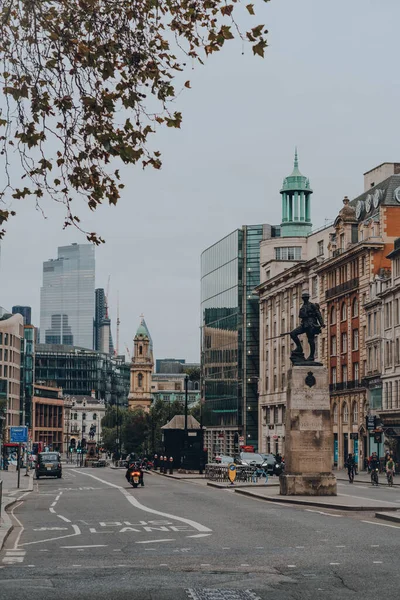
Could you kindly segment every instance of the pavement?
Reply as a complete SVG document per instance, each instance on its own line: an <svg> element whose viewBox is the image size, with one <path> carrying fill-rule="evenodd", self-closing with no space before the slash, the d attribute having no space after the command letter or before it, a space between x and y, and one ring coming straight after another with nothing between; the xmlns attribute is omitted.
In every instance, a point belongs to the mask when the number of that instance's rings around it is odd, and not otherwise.
<svg viewBox="0 0 400 600"><path fill-rule="evenodd" d="M44 478L33 482L33 491L16 502L9 511L14 527L0 552L0 600L64 600L68 599L107 600L111 597L117 600L331 600L357 599L375 600L378 594L388 600L399 597L400 577L397 562L400 533L400 523L391 523L376 517L374 511L352 511L268 502L253 495L243 495L247 490L215 489L196 479L191 480L145 474L145 487L137 489L127 485L123 472L109 468L88 469L65 466L62 480ZM400 489L338 483L340 502L365 502L400 507Z"/></svg>

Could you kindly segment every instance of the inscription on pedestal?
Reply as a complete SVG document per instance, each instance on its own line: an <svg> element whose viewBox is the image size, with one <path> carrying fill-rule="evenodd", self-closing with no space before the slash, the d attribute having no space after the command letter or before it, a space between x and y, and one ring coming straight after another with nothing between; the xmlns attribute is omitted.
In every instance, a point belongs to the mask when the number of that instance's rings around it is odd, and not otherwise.
<svg viewBox="0 0 400 600"><path fill-rule="evenodd" d="M300 431L323 431L323 424L322 415L316 416L307 414L305 415L300 415L299 427Z"/></svg>
<svg viewBox="0 0 400 600"><path fill-rule="evenodd" d="M295 389L297 388L291 390L291 409L323 410L326 410L330 408L329 393L324 390L319 390L314 388L310 390L309 388L303 389Z"/></svg>

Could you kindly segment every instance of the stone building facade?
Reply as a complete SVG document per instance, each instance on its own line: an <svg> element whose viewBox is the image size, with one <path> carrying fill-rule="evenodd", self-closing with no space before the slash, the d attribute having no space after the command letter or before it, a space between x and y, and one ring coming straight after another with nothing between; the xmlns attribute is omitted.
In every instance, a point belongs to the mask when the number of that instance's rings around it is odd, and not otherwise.
<svg viewBox="0 0 400 600"><path fill-rule="evenodd" d="M366 426L366 418L372 409L380 409L379 394L377 390L377 367L367 366L367 348L372 348L372 355L376 351L378 357L379 347L373 339L380 336L374 329L368 329L368 318L374 319L374 300L371 296L371 284L378 278L386 278L390 268L390 261L387 257L393 247L395 238L400 229L400 175L392 175L384 181L379 180L380 166L375 174L373 169L368 174L364 193L350 202L345 198L344 205L335 222L329 245L329 257L316 270L319 278L321 306L327 316L328 323L321 340L328 352L327 363L329 369L331 402L334 433L334 463L339 468L343 467L349 452L355 454L359 467L363 467L365 458L373 448ZM367 186L376 183L372 188Z"/></svg>
<svg viewBox="0 0 400 600"><path fill-rule="evenodd" d="M265 239L261 242L260 255L260 284L257 289L260 307L260 362L259 385L259 452L284 454L287 373L291 366L290 360L291 340L287 334L297 326L299 310L302 303L301 297L303 289L309 291L311 302L320 303L320 291L316 270L327 255L327 250L330 234L333 230L331 225L311 233L311 190L309 180L300 173L296 152L294 168L292 174L284 180L281 192L282 196L282 214L281 237L273 239ZM307 342L305 338L302 342L307 353ZM317 356L321 355L321 346L317 350Z"/></svg>
<svg viewBox="0 0 400 600"><path fill-rule="evenodd" d="M94 441L99 444L102 440L102 419L105 415L106 409L105 402L89 395L85 396L64 396L64 408L65 412L64 427L64 451L67 452L69 447L78 447L78 442L83 439L90 440L89 433L93 427L94 435Z"/></svg>
<svg viewBox="0 0 400 600"><path fill-rule="evenodd" d="M9 428L12 426L24 425L23 417L24 405L23 387L21 387L21 353L22 341L24 337L24 318L19 314L12 315L0 307L0 397L5 399L6 404L3 427L3 442L9 441Z"/></svg>

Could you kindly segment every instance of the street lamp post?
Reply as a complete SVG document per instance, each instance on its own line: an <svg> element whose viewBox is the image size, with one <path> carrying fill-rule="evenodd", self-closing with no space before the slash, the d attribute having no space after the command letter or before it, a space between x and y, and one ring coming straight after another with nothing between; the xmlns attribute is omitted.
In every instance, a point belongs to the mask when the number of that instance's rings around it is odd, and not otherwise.
<svg viewBox="0 0 400 600"><path fill-rule="evenodd" d="M184 381L185 391L185 400L184 423L184 445L183 456L182 467L185 468L187 467L187 462L188 440L188 386L189 378L187 374Z"/></svg>

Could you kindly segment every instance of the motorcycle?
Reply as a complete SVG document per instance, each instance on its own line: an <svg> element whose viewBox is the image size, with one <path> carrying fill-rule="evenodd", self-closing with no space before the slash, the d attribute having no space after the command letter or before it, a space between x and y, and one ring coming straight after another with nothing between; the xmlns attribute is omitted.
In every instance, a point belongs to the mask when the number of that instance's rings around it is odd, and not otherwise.
<svg viewBox="0 0 400 600"><path fill-rule="evenodd" d="M130 482L133 487L133 488L137 488L139 485L141 478L141 473L138 469L134 469L130 474L129 482Z"/></svg>
<svg viewBox="0 0 400 600"><path fill-rule="evenodd" d="M372 470L371 477L371 481L372 485L379 485L379 477L378 479L379 470L380 469L376 468Z"/></svg>

